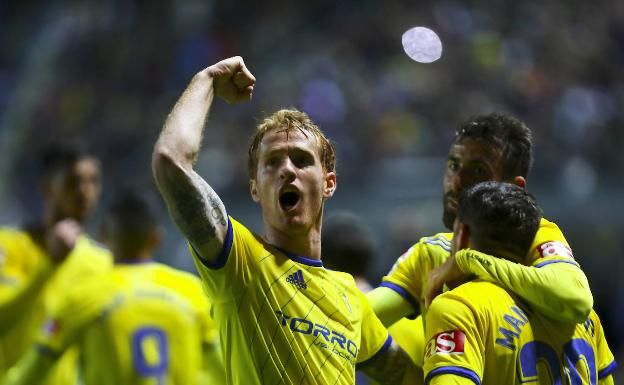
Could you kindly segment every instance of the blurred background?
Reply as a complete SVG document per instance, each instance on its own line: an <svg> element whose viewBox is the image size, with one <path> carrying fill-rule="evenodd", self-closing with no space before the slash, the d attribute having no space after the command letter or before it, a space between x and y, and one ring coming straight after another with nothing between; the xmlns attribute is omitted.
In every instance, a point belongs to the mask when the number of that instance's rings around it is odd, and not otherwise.
<svg viewBox="0 0 624 385"><path fill-rule="evenodd" d="M37 171L38 150L58 137L84 138L103 160L104 186L101 206L120 188L134 187L151 194L167 230L167 241L156 258L178 267L194 270L183 241L154 190L150 167L151 150L164 119L192 76L206 66L231 55L242 55L257 79L253 102L232 107L218 100L213 107L198 168L223 199L231 214L259 233L262 229L260 211L249 198L245 151L254 126L266 115L281 107L303 108L326 131L338 149L339 189L325 211L350 210L363 217L374 232L379 252L368 278L376 284L400 254L423 236L443 231L441 199L444 162L456 126L472 115L496 111L512 113L533 129L536 144L535 163L527 185L543 206L547 218L559 224L589 278L611 348L624 363L624 261L621 256L624 249L624 160L624 1L596 0L590 2L493 0L487 1L384 1L360 0L300 2L288 1L189 1L52 0L43 2L0 1L0 223L19 225L40 211ZM444 51L440 60L431 64L416 63L406 56L400 43L403 32L415 26L427 26L440 34ZM89 224L90 233L97 235L100 211ZM615 378L624 379L624 369Z"/></svg>

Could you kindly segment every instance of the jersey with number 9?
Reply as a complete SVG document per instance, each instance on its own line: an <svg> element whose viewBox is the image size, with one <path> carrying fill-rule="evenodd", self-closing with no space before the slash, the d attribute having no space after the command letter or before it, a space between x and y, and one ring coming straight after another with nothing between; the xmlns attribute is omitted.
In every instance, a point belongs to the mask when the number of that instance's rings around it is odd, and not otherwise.
<svg viewBox="0 0 624 385"><path fill-rule="evenodd" d="M112 272L96 278L70 292L49 319L37 342L41 351L54 354L63 350L75 340L79 345L86 384L151 385L194 384L200 371L202 342L210 338L211 322L208 315L209 307L204 297L197 278L156 263L129 265L116 265Z"/></svg>
<svg viewBox="0 0 624 385"><path fill-rule="evenodd" d="M601 378L609 376L615 368L614 358L607 345L599 318L593 310L584 324L567 324L553 321L529 309L502 288L488 282L472 281L443 294L434 300L427 314L425 362L424 369L427 384L437 384L436 378L453 374L478 384L511 384L596 385Z"/></svg>

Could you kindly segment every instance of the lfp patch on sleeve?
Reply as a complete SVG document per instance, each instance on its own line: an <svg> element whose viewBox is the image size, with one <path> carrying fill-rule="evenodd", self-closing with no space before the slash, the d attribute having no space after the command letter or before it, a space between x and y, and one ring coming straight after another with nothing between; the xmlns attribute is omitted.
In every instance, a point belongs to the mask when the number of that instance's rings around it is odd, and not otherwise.
<svg viewBox="0 0 624 385"><path fill-rule="evenodd" d="M572 251L568 246L563 243L559 241L552 241L546 242L541 244L537 247L539 252L542 257L549 257L557 255L566 257L574 259Z"/></svg>
<svg viewBox="0 0 624 385"><path fill-rule="evenodd" d="M453 330L440 333L432 337L426 346L425 357L431 357L438 354L444 355L449 354L464 354L464 347L465 335L463 331L459 330Z"/></svg>

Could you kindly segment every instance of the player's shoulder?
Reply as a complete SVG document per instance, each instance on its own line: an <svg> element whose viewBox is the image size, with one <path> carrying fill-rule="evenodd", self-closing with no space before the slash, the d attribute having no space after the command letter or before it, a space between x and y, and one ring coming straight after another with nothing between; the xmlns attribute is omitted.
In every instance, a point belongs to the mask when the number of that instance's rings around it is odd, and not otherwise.
<svg viewBox="0 0 624 385"><path fill-rule="evenodd" d="M352 287L357 288L357 286L354 278L351 274L344 272L326 269L328 277L334 281L339 283L344 286Z"/></svg>
<svg viewBox="0 0 624 385"><path fill-rule="evenodd" d="M181 283L192 285L200 285L200 279L195 275L189 272L158 262L154 262L153 264L158 273L164 277Z"/></svg>
<svg viewBox="0 0 624 385"><path fill-rule="evenodd" d="M438 297L458 301L470 305L470 307L478 308L490 305L493 300L509 297L508 291L492 283L482 280L472 280L442 294Z"/></svg>
<svg viewBox="0 0 624 385"><path fill-rule="evenodd" d="M75 249L76 254L88 257L90 265L93 265L98 263L109 268L112 263L113 259L111 251L104 245L87 234L82 232L78 239Z"/></svg>
<svg viewBox="0 0 624 385"><path fill-rule="evenodd" d="M438 233L432 236L422 237L419 241L415 246L420 244L421 245L428 248L441 249L449 253L451 249L451 244L453 233Z"/></svg>
<svg viewBox="0 0 624 385"><path fill-rule="evenodd" d="M0 245L9 245L21 243L32 243L32 238L29 233L25 229L15 226L8 226L0 226Z"/></svg>
<svg viewBox="0 0 624 385"><path fill-rule="evenodd" d="M540 222L540 226L537 232L535 242L537 243L541 243L549 241L557 241L568 245L567 241L561 230L556 223L550 221L544 218L542 218Z"/></svg>
<svg viewBox="0 0 624 385"><path fill-rule="evenodd" d="M432 264L431 268L441 263L449 257L451 250L452 233L438 233L434 235L423 237L406 252L400 259L422 260L422 263L426 263L429 259Z"/></svg>

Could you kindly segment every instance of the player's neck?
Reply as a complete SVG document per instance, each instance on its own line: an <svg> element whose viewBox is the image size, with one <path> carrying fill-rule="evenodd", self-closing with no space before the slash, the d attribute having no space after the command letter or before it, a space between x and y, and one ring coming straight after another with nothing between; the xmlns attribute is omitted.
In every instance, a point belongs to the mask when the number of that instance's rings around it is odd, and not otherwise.
<svg viewBox="0 0 624 385"><path fill-rule="evenodd" d="M282 249L299 256L316 260L321 260L321 245L320 228L314 227L308 231L300 234L285 233L266 225L264 238L269 243Z"/></svg>
<svg viewBox="0 0 624 385"><path fill-rule="evenodd" d="M122 250L113 248L112 250L114 257L115 263L139 263L151 261L153 260L151 250L144 250L138 253L127 253Z"/></svg>

